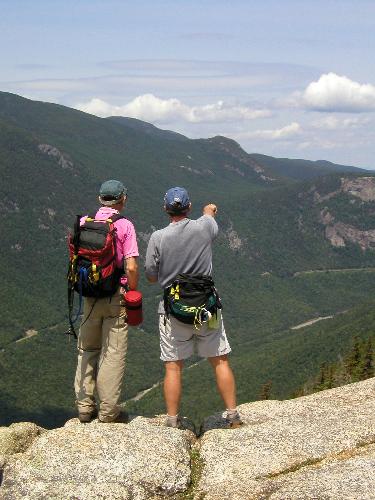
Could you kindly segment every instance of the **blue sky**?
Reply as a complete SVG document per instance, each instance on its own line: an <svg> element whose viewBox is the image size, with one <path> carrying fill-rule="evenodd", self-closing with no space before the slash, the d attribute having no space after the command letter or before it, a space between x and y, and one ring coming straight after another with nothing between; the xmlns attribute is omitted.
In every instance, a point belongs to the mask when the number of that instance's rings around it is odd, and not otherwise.
<svg viewBox="0 0 375 500"><path fill-rule="evenodd" d="M375 38L375 1L315 0L212 1L208 0L173 1L57 0L41 1L1 0L0 30L1 56L0 90L12 92L34 99L56 102L102 116L117 114L136 117L185 134L193 138L221 134L236 139L248 151L281 156L328 160L371 168L375 168L375 67L374 60Z"/></svg>

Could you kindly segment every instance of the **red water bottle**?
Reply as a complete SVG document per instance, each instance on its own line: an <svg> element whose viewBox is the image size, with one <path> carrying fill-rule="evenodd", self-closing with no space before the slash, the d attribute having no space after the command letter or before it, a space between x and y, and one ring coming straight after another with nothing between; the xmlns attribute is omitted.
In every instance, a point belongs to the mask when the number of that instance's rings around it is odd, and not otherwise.
<svg viewBox="0 0 375 500"><path fill-rule="evenodd" d="M137 326L141 324L143 320L142 307L142 294L140 291L130 290L125 293L124 297L126 309L127 317L127 321L128 325L133 326Z"/></svg>

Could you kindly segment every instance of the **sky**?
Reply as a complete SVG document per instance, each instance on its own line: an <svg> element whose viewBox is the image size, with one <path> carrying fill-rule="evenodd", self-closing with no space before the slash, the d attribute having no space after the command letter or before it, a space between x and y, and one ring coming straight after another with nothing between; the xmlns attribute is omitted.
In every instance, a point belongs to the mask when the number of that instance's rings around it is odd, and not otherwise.
<svg viewBox="0 0 375 500"><path fill-rule="evenodd" d="M31 99L58 103L102 117L114 115L134 117L194 138L222 135L235 139L246 151L291 158L321 159L368 168L375 168L375 0L215 0L131 0L0 0L0 90L15 93Z"/></svg>

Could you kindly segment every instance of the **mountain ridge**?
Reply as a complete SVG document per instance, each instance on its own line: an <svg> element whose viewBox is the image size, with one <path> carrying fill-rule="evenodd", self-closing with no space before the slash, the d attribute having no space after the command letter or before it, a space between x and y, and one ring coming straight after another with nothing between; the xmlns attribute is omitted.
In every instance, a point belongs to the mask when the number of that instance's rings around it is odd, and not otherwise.
<svg viewBox="0 0 375 500"><path fill-rule="evenodd" d="M98 187L105 178L120 178L127 186L130 193L125 215L134 220L138 236L142 266L148 239L152 231L169 223L162 209L163 195L171 185L183 185L190 191L193 203L192 218L198 217L204 204L211 200L219 205L218 222L221 229L214 250L214 278L223 300L226 325L234 349L233 362L246 367L254 345L263 346L258 359L253 359L254 370L273 362L272 344L278 332L291 325L353 307L369 299L375 290L371 272L305 275L295 277L295 273L316 269L375 267L375 253L369 237L363 234L374 230L375 190L372 173L337 173L302 181L282 176L255 162L234 140L223 138L170 140L148 123L149 134L142 131L145 124L131 121L131 127L57 105L34 102L0 92L0 189L2 213L0 227L6 237L1 240L2 258L0 265L3 281L0 291L2 318L0 326L0 371L5 374L0 383L1 420L6 423L17 412L20 419L35 417L46 426L57 425L74 411L71 387L75 362L75 345L66 343L63 325L66 320L66 273L67 259L66 234L77 214L96 210ZM125 399L130 399L162 378L162 366L159 361L155 314L159 291L147 284L142 276L141 287L144 297L144 324L129 339L128 374L125 378ZM279 381L291 380L290 391L303 383L292 372L298 360L296 355L282 370ZM240 399L247 402L255 394L244 377L239 384ZM287 335L282 351L286 357L294 337ZM213 396L207 403L206 414L218 408ZM312 342L312 359L320 359L316 351L325 347ZM191 369L186 376L199 378L200 370ZM318 367L310 365L306 378L314 374ZM256 378L255 387L267 381ZM55 360L54 367L45 362L51 358ZM191 390L186 401L194 401ZM38 333L28 337L30 330Z"/></svg>
<svg viewBox="0 0 375 500"><path fill-rule="evenodd" d="M317 170L317 172L309 174L314 176L324 174L323 167L327 167L325 173L342 172L366 172L366 169L345 165L340 165L323 160L316 161L284 158L274 158L263 154L255 153L246 153L240 145L240 144L233 140L220 135L211 138L203 139L190 139L176 132L168 130L163 130L151 124L135 118L117 117L100 118L63 105L39 101L35 101L13 94L4 92L0 92L0 116L14 120L14 111L22 107L23 119L27 118L30 119L30 114L34 111L41 105L49 111L57 110L63 113L67 112L78 117L86 116L98 122L119 123L129 129L146 132L149 135L156 135L157 137L170 138L191 142L197 141L218 142L225 140L227 144L235 145L236 150L239 148L254 161L260 160L260 167L266 168L275 165L275 161L282 165L288 162L295 168L290 168L291 172L297 168L301 168L308 166L312 171ZM301 179L300 174L295 177L296 173L292 173L292 178ZM32 126L35 127L36 121L32 120ZM25 114L25 104L27 112Z"/></svg>

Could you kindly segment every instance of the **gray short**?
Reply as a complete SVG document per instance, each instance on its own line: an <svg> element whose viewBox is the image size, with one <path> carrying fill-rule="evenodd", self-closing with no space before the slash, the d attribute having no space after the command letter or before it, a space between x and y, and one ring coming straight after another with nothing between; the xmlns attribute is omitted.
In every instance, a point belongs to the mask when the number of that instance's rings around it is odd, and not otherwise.
<svg viewBox="0 0 375 500"><path fill-rule="evenodd" d="M218 356L228 354L231 350L229 343L227 339L222 318L219 310L219 327L211 330L205 322L198 330L192 325L182 323L170 315L169 319L163 314L159 314L159 321L160 343L161 354L160 359L163 361L174 361L186 359L194 354L194 344L197 344L197 352L199 356L205 358Z"/></svg>

